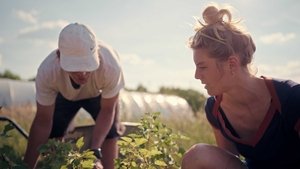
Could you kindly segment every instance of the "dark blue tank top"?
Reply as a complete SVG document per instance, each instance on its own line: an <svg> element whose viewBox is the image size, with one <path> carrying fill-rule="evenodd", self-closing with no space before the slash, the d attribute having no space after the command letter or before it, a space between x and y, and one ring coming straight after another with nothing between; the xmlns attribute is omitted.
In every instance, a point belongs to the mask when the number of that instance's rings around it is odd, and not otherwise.
<svg viewBox="0 0 300 169"><path fill-rule="evenodd" d="M220 106L220 103L222 99L221 95L208 98L205 107L206 115L208 120L214 128L219 129L226 138L234 143L239 153L245 157L249 169L300 169L300 137L298 134L300 130L300 85L294 82L289 80L269 79L264 77L267 86L272 98L269 109L265 117L256 134L250 140L241 139L230 123L225 114Z"/></svg>

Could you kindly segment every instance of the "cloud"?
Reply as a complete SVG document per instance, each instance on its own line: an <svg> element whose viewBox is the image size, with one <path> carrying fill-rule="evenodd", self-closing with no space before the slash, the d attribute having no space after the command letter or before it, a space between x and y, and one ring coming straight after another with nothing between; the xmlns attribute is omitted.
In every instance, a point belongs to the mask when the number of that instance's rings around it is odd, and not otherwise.
<svg viewBox="0 0 300 169"><path fill-rule="evenodd" d="M126 63L124 64L137 65L150 65L154 63L154 61L149 59L144 59L140 58L137 54L121 54L120 57L121 62Z"/></svg>
<svg viewBox="0 0 300 169"><path fill-rule="evenodd" d="M37 47L42 46L44 46L50 49L57 48L57 41L56 41L58 34L57 36L57 32L58 28L59 30L66 26L66 25L70 23L68 21L59 19L60 20L53 20L40 22L36 18L33 23L28 26L24 28L20 29L17 35L18 38L22 38L28 40L33 45ZM18 11L19 16L25 16L26 13L23 11ZM35 14L38 12L31 12ZM0 42L1 44L1 40L0 38Z"/></svg>
<svg viewBox="0 0 300 169"><path fill-rule="evenodd" d="M15 10L13 11L17 18L27 23L31 23L34 24L38 22L37 16L38 12L35 10L28 11L20 10Z"/></svg>
<svg viewBox="0 0 300 169"><path fill-rule="evenodd" d="M263 43L268 44L275 44L284 43L293 39L297 36L296 35L295 33L290 33L284 34L280 32L276 33L275 33L267 35L260 37L260 39Z"/></svg>
<svg viewBox="0 0 300 169"><path fill-rule="evenodd" d="M28 26L19 30L18 35L20 37L25 37L29 34L33 34L40 31L47 30L61 29L69 23L68 21L59 19L60 20L48 21L42 21L44 22L39 21L37 15L38 15L38 11L34 10L29 11L19 10L15 10L13 11L17 18L25 22L30 23L31 23L30 26Z"/></svg>
<svg viewBox="0 0 300 169"><path fill-rule="evenodd" d="M14 10L14 13L17 17L19 19L30 24L18 30L17 37L18 38L25 40L29 43L35 47L42 47L40 46L46 47L50 49L57 48L57 36L58 38L57 32L59 31L69 23L68 21L60 19L56 20L50 20L42 21L38 19L38 12L34 10L29 11L19 10ZM0 42L1 44L1 40L0 38Z"/></svg>
<svg viewBox="0 0 300 169"><path fill-rule="evenodd" d="M0 43L1 45L4 41L4 38L0 37Z"/></svg>
<svg viewBox="0 0 300 169"><path fill-rule="evenodd" d="M54 21L47 21L35 24L24 28L18 31L17 38L25 40L34 41L48 40L53 41L55 38L55 41L58 37L58 34L62 28L66 26L69 22L65 20L58 20Z"/></svg>
<svg viewBox="0 0 300 169"><path fill-rule="evenodd" d="M57 41L52 40L36 39L31 39L32 46L35 47L45 47L49 49L54 49L58 48L58 46Z"/></svg>
<svg viewBox="0 0 300 169"><path fill-rule="evenodd" d="M67 25L69 22L65 20L58 20L54 21L48 21L40 23L35 24L31 26L27 27L24 28L19 31L19 35L23 35L28 34L42 30L50 30L58 28L60 29Z"/></svg>
<svg viewBox="0 0 300 169"><path fill-rule="evenodd" d="M300 68L299 70L300 65L300 61L290 61L285 64L281 65L270 65L264 64L258 65L258 69L260 74L268 76L271 76L279 78L286 78L294 80L298 82L300 82Z"/></svg>

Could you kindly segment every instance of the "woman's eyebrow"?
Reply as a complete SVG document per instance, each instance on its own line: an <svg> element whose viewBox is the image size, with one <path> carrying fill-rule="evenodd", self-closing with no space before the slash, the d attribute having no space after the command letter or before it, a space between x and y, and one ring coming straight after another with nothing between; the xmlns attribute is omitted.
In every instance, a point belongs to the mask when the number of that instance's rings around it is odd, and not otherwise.
<svg viewBox="0 0 300 169"><path fill-rule="evenodd" d="M205 64L206 63L202 61L195 64L198 66L200 66Z"/></svg>

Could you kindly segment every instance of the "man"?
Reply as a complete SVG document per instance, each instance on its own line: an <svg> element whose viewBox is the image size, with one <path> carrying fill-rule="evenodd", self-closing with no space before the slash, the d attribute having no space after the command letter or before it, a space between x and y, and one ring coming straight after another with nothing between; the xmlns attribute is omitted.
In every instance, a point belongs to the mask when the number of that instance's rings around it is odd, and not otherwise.
<svg viewBox="0 0 300 169"><path fill-rule="evenodd" d="M39 67L36 79L36 89L37 111L36 115L30 130L28 144L24 159L30 168L34 168L39 155L38 150L39 146L46 143L49 138L61 138L63 137L70 122L81 107L88 111L95 121L90 148L99 159L95 164L95 168L102 168L102 161L104 169L109 169L114 168L114 159L117 158L117 143L118 134L116 121L114 119L117 109L119 91L124 87L124 82L123 75L118 58L118 54L110 47L106 45L102 42L98 42L95 35L92 30L83 24L75 23L70 23L60 32L58 44L58 49L49 54ZM103 154L101 158L101 149Z"/></svg>

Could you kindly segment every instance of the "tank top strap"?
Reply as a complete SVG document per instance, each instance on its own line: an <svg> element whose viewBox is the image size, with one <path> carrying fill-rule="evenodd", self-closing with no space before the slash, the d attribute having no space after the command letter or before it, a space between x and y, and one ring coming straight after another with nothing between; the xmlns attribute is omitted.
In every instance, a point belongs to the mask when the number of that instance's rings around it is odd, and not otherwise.
<svg viewBox="0 0 300 169"><path fill-rule="evenodd" d="M279 98L278 98L276 90L272 80L273 79L268 77L262 76L261 76L264 80L267 87L271 95L272 99L272 104L274 105L278 112L281 112L281 104Z"/></svg>
<svg viewBox="0 0 300 169"><path fill-rule="evenodd" d="M215 102L213 108L213 113L214 117L216 117L217 118L219 110L220 103L222 99L222 95L218 95L213 98L215 98Z"/></svg>

